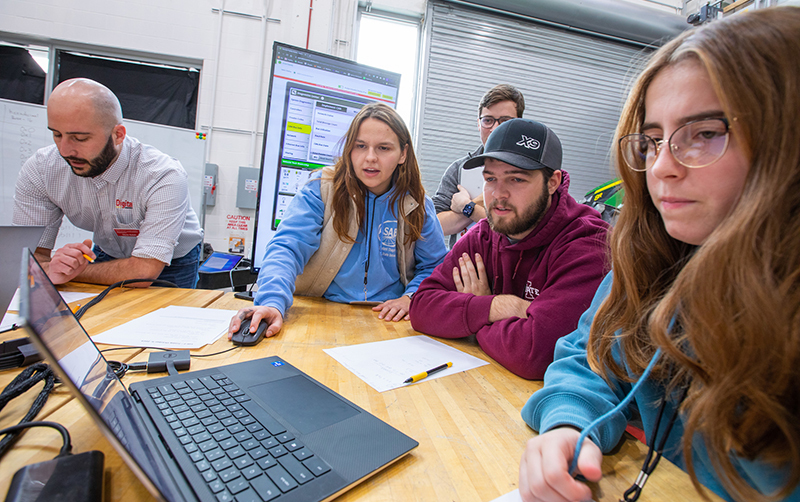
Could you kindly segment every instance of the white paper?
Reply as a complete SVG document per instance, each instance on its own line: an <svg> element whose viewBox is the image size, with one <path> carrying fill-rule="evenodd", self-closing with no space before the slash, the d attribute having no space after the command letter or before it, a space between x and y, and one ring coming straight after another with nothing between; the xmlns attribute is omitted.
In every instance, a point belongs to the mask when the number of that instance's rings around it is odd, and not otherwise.
<svg viewBox="0 0 800 502"><path fill-rule="evenodd" d="M518 489L513 490L513 491L499 497L493 500L492 502L522 502L522 500Z"/></svg>
<svg viewBox="0 0 800 502"><path fill-rule="evenodd" d="M66 303L70 303L90 298L97 296L98 293L75 292L65 291L58 291Z"/></svg>
<svg viewBox="0 0 800 502"><path fill-rule="evenodd" d="M6 313L3 318L0 324L0 331L11 329L12 325L18 322L20 318L17 314L11 313Z"/></svg>
<svg viewBox="0 0 800 502"><path fill-rule="evenodd" d="M71 303L75 301L79 301L86 298L97 296L98 293L72 292L59 291L60 294L66 303ZM19 311L20 305L20 291L17 289L9 305L7 310L12 311Z"/></svg>
<svg viewBox="0 0 800 502"><path fill-rule="evenodd" d="M421 335L390 340L326 349L324 351L369 385L379 392L414 384L404 384L403 382L410 377L449 362L454 363L451 367L431 375L417 383L423 382L461 372L488 364L487 362L425 336Z"/></svg>
<svg viewBox="0 0 800 502"><path fill-rule="evenodd" d="M198 348L215 341L227 331L231 318L236 314L237 310L229 310L176 306L168 306L145 315L92 337L95 343L126 346L165 348Z"/></svg>

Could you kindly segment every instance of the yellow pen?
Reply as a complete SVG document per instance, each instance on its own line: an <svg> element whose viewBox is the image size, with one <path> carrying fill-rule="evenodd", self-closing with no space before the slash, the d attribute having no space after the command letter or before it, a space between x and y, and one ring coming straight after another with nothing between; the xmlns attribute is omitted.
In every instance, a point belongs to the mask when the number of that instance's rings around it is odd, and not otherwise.
<svg viewBox="0 0 800 502"><path fill-rule="evenodd" d="M91 258L91 257L84 253L83 252L83 257L90 263L94 263L95 260Z"/></svg>
<svg viewBox="0 0 800 502"><path fill-rule="evenodd" d="M443 364L432 369L413 376L405 380L404 384L416 382L442 370L452 367L453 363L449 362L444 364Z"/></svg>

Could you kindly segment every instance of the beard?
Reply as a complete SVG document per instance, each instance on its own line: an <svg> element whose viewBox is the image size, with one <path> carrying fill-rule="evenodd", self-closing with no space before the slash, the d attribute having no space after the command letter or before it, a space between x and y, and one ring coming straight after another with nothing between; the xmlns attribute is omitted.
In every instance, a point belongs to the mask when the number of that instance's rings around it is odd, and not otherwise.
<svg viewBox="0 0 800 502"><path fill-rule="evenodd" d="M117 153L114 147L113 137L110 135L108 140L105 146L98 156L90 160L76 157L66 157L62 156L69 164L74 174L81 177L88 177L92 178L102 174L107 170L116 158ZM71 165L70 160L84 163L89 167L88 171L83 172L79 172Z"/></svg>
<svg viewBox="0 0 800 502"><path fill-rule="evenodd" d="M535 227L541 220L548 209L548 204L550 197L546 180L543 184L542 192L538 199L524 209L524 213L520 214L516 207L512 206L507 203L499 204L497 200L493 201L487 209L487 219L491 229L496 232L506 236L511 236L520 234ZM495 221L493 217L492 209L499 205L512 210L518 216L502 221Z"/></svg>

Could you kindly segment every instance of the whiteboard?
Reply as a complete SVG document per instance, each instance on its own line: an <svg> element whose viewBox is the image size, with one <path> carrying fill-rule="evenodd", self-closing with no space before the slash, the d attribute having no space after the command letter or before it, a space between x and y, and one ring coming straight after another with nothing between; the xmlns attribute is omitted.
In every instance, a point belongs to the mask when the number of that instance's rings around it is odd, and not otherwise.
<svg viewBox="0 0 800 502"><path fill-rule="evenodd" d="M0 200L0 225L8 225L12 224L14 190L19 171L27 159L40 148L53 144L52 136L47 127L46 106L0 99L0 178L2 189ZM151 145L181 162L188 175L190 196L192 206L202 223L203 179L205 171L205 153L206 141L197 138L194 131L180 128L131 120L123 120L127 133L143 143ZM91 233L74 227L65 217L56 244L56 249L70 242L76 242L87 238L91 239Z"/></svg>

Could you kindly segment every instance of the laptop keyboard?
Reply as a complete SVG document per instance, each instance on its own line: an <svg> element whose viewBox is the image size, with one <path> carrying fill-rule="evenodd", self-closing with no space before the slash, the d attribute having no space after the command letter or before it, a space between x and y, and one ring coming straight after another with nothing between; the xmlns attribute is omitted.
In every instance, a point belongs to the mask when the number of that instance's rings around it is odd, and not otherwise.
<svg viewBox="0 0 800 502"><path fill-rule="evenodd" d="M221 373L148 388L147 390L196 467L219 502L268 502L331 471L330 467L272 417L266 415L257 420L242 406L251 399L240 389Z"/></svg>

